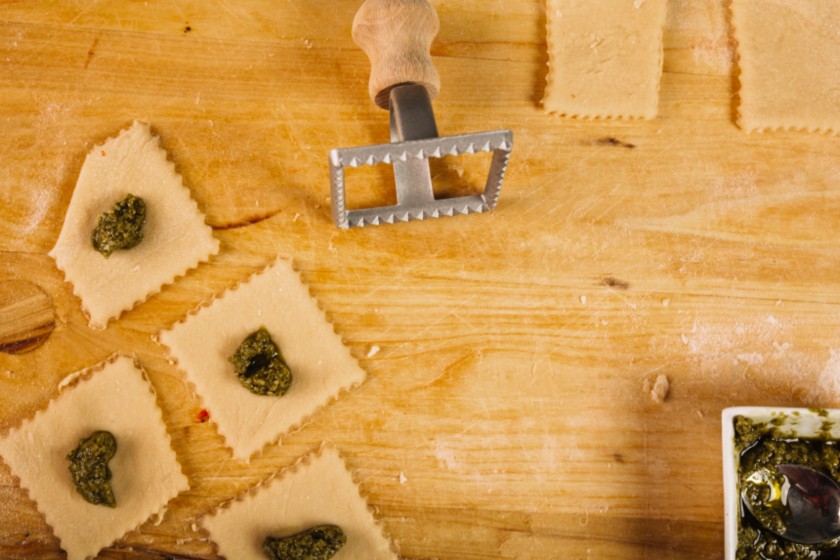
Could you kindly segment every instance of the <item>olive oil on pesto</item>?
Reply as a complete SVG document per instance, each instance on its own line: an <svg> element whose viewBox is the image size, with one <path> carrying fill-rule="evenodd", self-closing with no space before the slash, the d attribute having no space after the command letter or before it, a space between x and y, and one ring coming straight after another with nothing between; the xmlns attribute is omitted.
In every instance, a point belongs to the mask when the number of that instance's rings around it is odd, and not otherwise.
<svg viewBox="0 0 840 560"><path fill-rule="evenodd" d="M229 359L234 366L235 372L242 385L254 394L263 395L280 396L286 393L292 383L292 374L279 349L265 328L261 327L245 339Z"/></svg>
<svg viewBox="0 0 840 560"><path fill-rule="evenodd" d="M108 431L96 431L81 440L77 447L68 453L69 469L73 483L78 493L88 502L95 505L104 505L110 507L116 507L116 502L110 482L112 476L108 463L115 454L117 449L116 438Z"/></svg>
<svg viewBox="0 0 840 560"><path fill-rule="evenodd" d="M828 440L829 427L825 422L818 438L802 438L780 430L779 426L784 423L784 418L777 417L766 423L755 422L743 416L737 416L734 420L736 451L740 453L740 465L738 475L739 489L746 489L749 501L760 504L767 497L762 493L768 491L765 486L752 484L747 478L757 470L764 468L774 472L777 465L786 464L797 464L820 471L836 480L840 480L840 451L835 441ZM743 506L738 535L737 560L840 560L840 543L834 541L812 545L794 543L776 535L765 527ZM763 508L757 511L763 522L778 529L783 529L784 523L782 516L771 508Z"/></svg>
<svg viewBox="0 0 840 560"><path fill-rule="evenodd" d="M124 199L118 202L110 212L104 212L99 218L91 238L94 249L107 258L115 251L133 248L143 240L143 230L146 220L146 205L144 200L129 193Z"/></svg>
<svg viewBox="0 0 840 560"><path fill-rule="evenodd" d="M329 560L346 544L346 536L341 528L335 525L320 525L293 535L282 537L268 536L263 543L263 548L269 560Z"/></svg>

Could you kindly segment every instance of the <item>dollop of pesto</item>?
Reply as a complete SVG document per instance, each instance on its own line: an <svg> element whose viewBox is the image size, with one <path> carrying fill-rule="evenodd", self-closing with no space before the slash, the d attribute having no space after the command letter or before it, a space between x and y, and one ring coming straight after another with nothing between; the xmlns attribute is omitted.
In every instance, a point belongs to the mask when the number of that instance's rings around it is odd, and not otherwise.
<svg viewBox="0 0 840 560"><path fill-rule="evenodd" d="M346 536L341 528L335 525L320 525L293 535L282 537L276 537L270 536L265 539L263 546L264 551L271 560L330 560L346 543Z"/></svg>
<svg viewBox="0 0 840 560"><path fill-rule="evenodd" d="M76 490L85 500L94 505L105 505L109 507L116 507L116 502L110 482L112 476L108 463L115 454L117 449L116 438L108 431L96 431L86 438L83 438L75 449L68 453L69 469Z"/></svg>
<svg viewBox="0 0 840 560"><path fill-rule="evenodd" d="M234 366L235 372L242 385L254 394L276 396L280 396L286 393L292 383L292 372L284 360L280 351L265 328L261 327L245 339L229 359Z"/></svg>
<svg viewBox="0 0 840 560"><path fill-rule="evenodd" d="M100 215L97 225L92 234L92 242L94 249L107 258L116 250L130 249L138 245L143 240L143 230L146 220L146 204L142 198L129 194L124 199L118 202L110 212L105 212Z"/></svg>
<svg viewBox="0 0 840 560"><path fill-rule="evenodd" d="M837 540L811 545L796 543L783 538L766 529L762 522L778 529L784 529L784 518L773 499L773 480L760 481L749 478L763 469L776 473L775 467L784 464L795 464L809 467L840 480L840 452L835 441L828 439L828 431L822 432L818 438L803 438L780 429L785 419L779 416L766 423L755 422L748 418L737 415L734 420L735 438L735 448L740 453L739 480L739 490L746 490L746 499L765 507L756 508L756 515L742 507L736 554L736 560L827 560L840 558L840 544Z"/></svg>
<svg viewBox="0 0 840 560"><path fill-rule="evenodd" d="M777 471L769 469L760 469L746 477L742 477L741 488L741 496L748 506L751 513L762 525L777 534L785 534L787 530L788 507L782 502L782 488L786 481L786 477Z"/></svg>

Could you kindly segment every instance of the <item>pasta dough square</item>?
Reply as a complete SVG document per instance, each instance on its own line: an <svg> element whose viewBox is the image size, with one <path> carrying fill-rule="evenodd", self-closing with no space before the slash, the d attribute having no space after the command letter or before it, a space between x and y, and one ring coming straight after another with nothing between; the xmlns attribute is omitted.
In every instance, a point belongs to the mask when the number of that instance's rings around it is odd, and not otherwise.
<svg viewBox="0 0 840 560"><path fill-rule="evenodd" d="M738 45L741 88L740 92L739 125L747 131L758 131L770 129L792 129L812 131L840 131L840 23L840 2L821 0L734 0L731 6L732 20Z"/></svg>
<svg viewBox="0 0 840 560"><path fill-rule="evenodd" d="M49 405L0 439L0 454L43 514L67 553L68 560L86 560L155 514L162 514L166 504L180 492L188 489L189 485L176 458L152 388L141 369L127 356L116 356L102 364L70 376L62 383L63 389ZM117 439L117 452L108 464L112 474L111 483L116 502L115 508L87 503L74 489L66 455L95 430L108 430Z"/></svg>
<svg viewBox="0 0 840 560"><path fill-rule="evenodd" d="M547 0L547 27L549 62L549 71L544 102L545 111L571 117L598 118L613 118L622 117L651 119L656 116L663 57L662 34L666 13L665 0Z"/></svg>
<svg viewBox="0 0 840 560"><path fill-rule="evenodd" d="M136 122L130 128L92 149L85 159L56 244L50 253L73 287L93 328L104 328L110 320L145 300L152 294L218 252L219 245L172 163L147 124ZM133 249L113 252L107 259L93 248L91 237L101 214L109 211L129 194L142 198L146 204L147 216L143 231L143 240Z"/></svg>
<svg viewBox="0 0 840 560"><path fill-rule="evenodd" d="M331 560L399 560L338 453L333 447L326 447L317 455L309 456L280 476L252 490L242 498L224 505L201 520L201 525L208 530L211 539L217 546L219 554L230 560L266 560L261 545L267 536L286 536L306 530L314 526L327 524L338 525L346 535L347 541Z"/></svg>
<svg viewBox="0 0 840 560"><path fill-rule="evenodd" d="M185 373L208 410L220 433L236 458L248 461L251 455L299 425L317 409L337 397L342 390L347 390L361 383L366 375L323 314L289 261L280 259L260 273L190 314L186 319L159 334L158 341L167 347L169 355ZM229 360L244 339L261 327L265 327L280 350L293 375L292 384L283 396L267 396L254 394L241 385Z"/></svg>

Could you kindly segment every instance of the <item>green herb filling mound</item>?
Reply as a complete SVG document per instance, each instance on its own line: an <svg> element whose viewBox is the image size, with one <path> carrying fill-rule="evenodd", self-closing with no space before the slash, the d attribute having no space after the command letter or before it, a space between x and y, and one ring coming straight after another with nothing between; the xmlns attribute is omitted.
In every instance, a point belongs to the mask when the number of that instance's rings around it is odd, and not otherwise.
<svg viewBox="0 0 840 560"><path fill-rule="evenodd" d="M242 385L253 393L260 395L280 396L286 393L292 382L292 373L282 356L278 347L274 342L266 329L262 327L244 339L236 351L229 359L234 365L235 372Z"/></svg>
<svg viewBox="0 0 840 560"><path fill-rule="evenodd" d="M146 220L146 204L142 198L129 194L125 198L117 203L112 211L103 213L99 218L97 225L92 234L92 242L94 249L107 258L116 250L130 249L138 245L143 239L143 230Z"/></svg>
<svg viewBox="0 0 840 560"><path fill-rule="evenodd" d="M346 537L341 528L335 525L323 525L314 527L296 534L284 537L267 537L264 542L263 549L271 560L328 560L333 557L346 542Z"/></svg>
<svg viewBox="0 0 840 560"><path fill-rule="evenodd" d="M116 502L110 482L112 474L107 464L115 454L117 449L116 438L108 431L95 431L89 436L81 440L78 446L68 454L69 468L75 488L80 495L88 502L95 505L105 505L109 507L116 507Z"/></svg>

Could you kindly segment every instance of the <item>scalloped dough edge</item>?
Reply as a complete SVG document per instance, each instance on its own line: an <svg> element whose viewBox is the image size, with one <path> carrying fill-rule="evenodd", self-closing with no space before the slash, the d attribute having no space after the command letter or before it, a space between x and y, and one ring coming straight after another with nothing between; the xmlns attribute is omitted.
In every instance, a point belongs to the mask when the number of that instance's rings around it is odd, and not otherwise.
<svg viewBox="0 0 840 560"><path fill-rule="evenodd" d="M380 536L388 542L390 551L395 557L399 557L399 549L395 542L390 537L378 517L379 513L376 507L370 504L368 497L363 491L354 472L350 470L340 451L334 444L323 442L317 450L300 457L289 466L275 472L254 486L235 497L225 500L200 519L199 524L203 529L209 533L208 529L204 522L207 518L215 515L219 512L228 509L235 504L243 502L269 488L274 484L293 476L328 454L334 454L345 470L357 491L359 499L364 502L367 511L373 519ZM220 555L217 544L211 537L209 540L215 554Z"/></svg>
<svg viewBox="0 0 840 560"><path fill-rule="evenodd" d="M329 319L328 314L308 284L303 281L298 268L294 265L294 261L291 257L278 255L261 268L215 295L201 302L192 309L181 319L152 336L152 340L163 348L170 364L176 367L183 376L183 380L187 383L197 400L202 406L206 404L204 399L196 386L180 365L171 348L161 340L160 334L164 331L172 330L178 325L183 324L191 317L222 300L230 294L249 284L256 278L274 266L279 261L284 261L288 263L296 275L298 279L316 305L331 330L348 350L351 357L363 371L357 357L353 355L346 341L336 329L335 324ZM232 456L236 460L247 464L252 460L261 456L267 448L276 445L282 445L282 440L296 433L305 427L318 412L328 407L341 398L357 389L365 380L341 388L329 394L323 402L295 423L287 430L268 441L246 458L242 459ZM226 435L219 430L211 409L209 420L217 434L221 437L226 448L232 452L232 448Z"/></svg>
<svg viewBox="0 0 840 560"><path fill-rule="evenodd" d="M0 439L4 439L14 432L33 422L39 417L44 415L63 394L89 379L120 359L126 358L132 360L133 365L139 372L155 401L162 425L165 427L164 432L166 443L176 456L176 462L180 473L187 482L187 488L180 491L178 495L189 490L191 486L189 479L183 470L183 465L179 462L172 446L171 437L164 421L162 411L158 403L157 393L146 372L134 354L116 352L98 363L65 376L59 383L57 392L48 402L27 418L22 419L15 425L0 433ZM34 504L39 514L43 516L53 535L61 547L61 539L55 532L49 515L42 507L40 503L31 496L29 488L25 486L20 478L6 461L0 456L4 463L12 474L12 478L24 492L28 500ZM123 535L135 530L150 520L155 519L161 520L168 512L169 503L177 497L176 495L162 505L157 511L153 512L145 519L123 533ZM108 546L119 539L114 539Z"/></svg>
<svg viewBox="0 0 840 560"><path fill-rule="evenodd" d="M735 124L747 134L766 134L792 132L797 133L820 134L828 136L840 136L840 130L833 127L809 126L796 123L782 123L771 125L747 125L742 114L743 98L741 93L743 88L742 50L746 42L741 36L735 4L738 0L727 0L726 4L727 20L731 33L731 38L734 49L733 80L736 87L734 92L736 104L735 113Z"/></svg>
<svg viewBox="0 0 840 560"><path fill-rule="evenodd" d="M220 240L213 235L214 246L210 253L203 258L198 258L186 265L181 272L174 273L171 277L161 282L157 289L152 290L136 299L127 307L120 311L117 315L107 318L103 325L91 323L90 312L84 300L75 283L69 278L65 269L59 265L55 252L55 246L48 252L48 256L52 258L61 272L65 282L69 283L72 287L72 293L79 301L80 307L88 323L89 327L95 330L105 330L111 322L118 321L127 313L161 292L165 287L173 284L203 263L211 262L213 257L220 253ZM195 212L205 218L205 225L212 233L212 228L206 224L206 217L192 197L190 189L184 184L183 179L169 153L162 145L160 136L154 130L151 124L145 121L133 120L131 125L122 129L115 135L111 136L96 144L86 153L85 160L91 154L102 149L105 144L136 126L144 127L148 132L149 136L155 140L157 146L166 156L166 162L173 173L180 180L180 187L189 193L189 200Z"/></svg>
<svg viewBox="0 0 840 560"><path fill-rule="evenodd" d="M647 121L655 119L658 115L658 110L664 59L664 49L663 45L664 29L660 26L657 38L659 46L656 98L656 104L653 112L627 113L579 113L552 109L546 106L547 95L554 87L555 79L551 59L551 53L554 52L555 44L552 29L552 12L560 10L555 4L555 0L546 0L546 35L547 53L546 64L547 70L546 85L543 97L540 103L543 107L545 113L556 117L588 122L595 121ZM634 6L638 9L645 0Z"/></svg>

